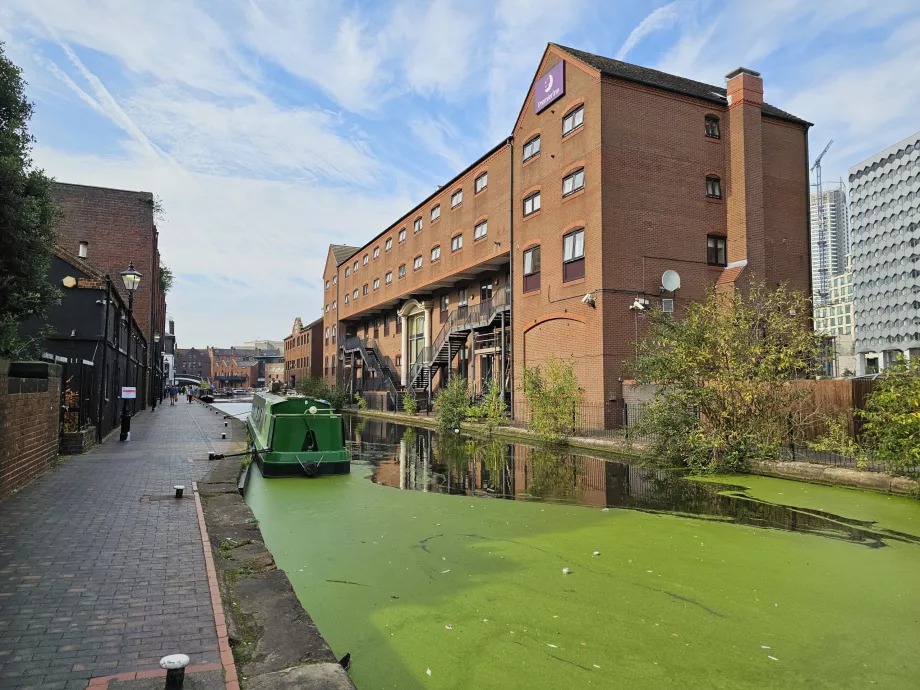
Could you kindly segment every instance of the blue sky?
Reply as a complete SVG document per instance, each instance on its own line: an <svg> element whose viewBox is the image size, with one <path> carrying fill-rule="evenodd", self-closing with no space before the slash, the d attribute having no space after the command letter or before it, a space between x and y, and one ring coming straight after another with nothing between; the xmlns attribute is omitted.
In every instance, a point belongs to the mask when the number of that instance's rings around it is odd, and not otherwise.
<svg viewBox="0 0 920 690"><path fill-rule="evenodd" d="M61 181L152 191L162 198L167 214L160 226L162 258L177 274L168 302L180 346L227 345L253 339L284 337L297 315L310 321L321 313L321 269L329 242L362 244L509 133L546 43L552 41L722 86L725 73L741 64L763 72L767 101L815 123L810 140L813 155L832 137L836 142L825 160L825 179L838 179L854 163L920 129L920 4L913 0L767 0L643 2L568 0L449 0L442 2L323 2L319 0L158 0L6 0L0 7L0 35L9 56L23 68L35 109L36 162Z"/></svg>

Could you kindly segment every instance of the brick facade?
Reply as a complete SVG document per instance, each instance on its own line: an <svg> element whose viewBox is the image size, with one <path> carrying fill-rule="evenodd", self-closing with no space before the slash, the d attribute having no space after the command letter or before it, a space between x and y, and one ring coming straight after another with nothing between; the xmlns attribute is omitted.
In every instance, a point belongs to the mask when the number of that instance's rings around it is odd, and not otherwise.
<svg viewBox="0 0 920 690"><path fill-rule="evenodd" d="M194 348L177 349L175 367L177 374L190 374L201 376L202 380L211 380L211 359L207 349L199 349Z"/></svg>
<svg viewBox="0 0 920 690"><path fill-rule="evenodd" d="M492 296L510 279L513 304L508 346L512 349L510 389L519 388L524 367L538 366L551 356L571 359L589 403L622 399L621 383L645 324L640 311L631 308L637 300L656 308L671 299L677 312L690 301L702 299L711 286L743 288L755 281L809 291L807 123L763 102L763 80L755 71L740 69L729 74L724 89L549 44L510 137L360 248L331 247L324 271L324 375L360 390L357 379L369 377L355 347L355 368L342 349L353 336L371 345L389 369L406 379L407 335L396 330L414 316L424 314L424 344L438 341L441 299L447 297L449 314L458 308L458 297L466 291L466 309L474 308L483 284L492 284ZM482 375L494 372L494 352L479 346L497 342L494 329L456 344L450 366L477 384ZM564 94L537 114L534 95L544 75L564 60ZM565 261L565 237L583 229L584 258ZM540 272L524 280L525 253L539 246ZM665 270L678 271L682 283L676 292L664 292L660 281ZM525 215L525 200L540 192L540 210ZM487 237L474 242L474 227L484 218L489 223ZM584 188L563 189L565 177L578 174ZM539 135L539 153L524 160L525 147ZM724 247L724 259L709 256L709 241ZM476 194L476 178L487 169L488 186ZM452 252L451 240L462 234L463 248ZM462 204L452 209L455 191L462 189ZM567 115L575 125L563 132ZM438 220L431 218L434 207L441 207Z"/></svg>
<svg viewBox="0 0 920 690"><path fill-rule="evenodd" d="M61 370L60 366L41 363L27 363L30 368L46 371L41 377L33 377L36 372L30 372L28 377L14 369L10 371L11 362L0 358L0 498L22 487L51 468L58 455Z"/></svg>
<svg viewBox="0 0 920 690"><path fill-rule="evenodd" d="M80 256L81 243L85 243L86 256L84 261L104 274L108 274L127 302L127 297L119 274L132 263L143 276L133 302L134 315L147 343L153 343L153 331L165 332L165 295L160 288L159 279L160 258L158 246L158 233L154 220L154 199L151 193L60 183L53 183L52 196L63 212L58 227L58 243L65 251ZM146 362L149 375L154 348L150 348Z"/></svg>
<svg viewBox="0 0 920 690"><path fill-rule="evenodd" d="M322 336L324 319L320 318L305 327L298 316L294 323L291 334L284 339L284 364L282 381L289 386L294 386L298 382L313 376L322 376L322 367L321 360L323 352Z"/></svg>

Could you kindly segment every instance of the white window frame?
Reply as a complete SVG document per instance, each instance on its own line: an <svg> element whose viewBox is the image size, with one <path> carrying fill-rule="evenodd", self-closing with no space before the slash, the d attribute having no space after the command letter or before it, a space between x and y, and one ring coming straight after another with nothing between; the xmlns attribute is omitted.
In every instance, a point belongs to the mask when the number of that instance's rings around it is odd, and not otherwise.
<svg viewBox="0 0 920 690"><path fill-rule="evenodd" d="M440 204L436 204L431 210L430 214L430 218L432 223L440 218Z"/></svg>
<svg viewBox="0 0 920 690"><path fill-rule="evenodd" d="M391 251L393 242L392 238L387 238L387 239L385 243L385 251Z"/></svg>
<svg viewBox="0 0 920 690"><path fill-rule="evenodd" d="M523 201L524 217L527 217L541 210L541 192L538 191L527 196ZM530 206L530 211L528 211L528 202Z"/></svg>
<svg viewBox="0 0 920 690"><path fill-rule="evenodd" d="M373 284L373 288L376 292L380 287L380 281L379 277L374 279Z"/></svg>
<svg viewBox="0 0 920 690"><path fill-rule="evenodd" d="M419 255L414 258L413 267L413 271L417 271L421 269L423 265L423 255Z"/></svg>
<svg viewBox="0 0 920 690"><path fill-rule="evenodd" d="M431 251L431 256L430 260L432 263L438 261L440 258L440 245L432 248Z"/></svg>
<svg viewBox="0 0 920 690"><path fill-rule="evenodd" d="M580 168L565 176L562 181L563 189L562 196L566 197L584 188L584 168ZM566 188L568 183L569 189L567 190Z"/></svg>
<svg viewBox="0 0 920 690"><path fill-rule="evenodd" d="M461 250L463 246L463 234L459 234L451 238L451 251L454 252Z"/></svg>
<svg viewBox="0 0 920 690"><path fill-rule="evenodd" d="M355 288L352 296L353 300L357 300L359 297L359 290L356 288Z"/></svg>
<svg viewBox="0 0 920 690"><path fill-rule="evenodd" d="M346 266L345 269L345 277L349 277L351 273L351 270L349 266Z"/></svg>
<svg viewBox="0 0 920 690"><path fill-rule="evenodd" d="M463 200L463 191L464 190L460 189L453 192L451 198L451 209L455 208L461 205Z"/></svg>
<svg viewBox="0 0 920 690"><path fill-rule="evenodd" d="M373 258L375 259L379 258L380 254L380 248L381 247L377 246L373 248Z"/></svg>
<svg viewBox="0 0 920 690"><path fill-rule="evenodd" d="M390 283L391 285L393 277L393 273L392 271L388 271L385 275L385 284L389 285Z"/></svg>
<svg viewBox="0 0 920 690"><path fill-rule="evenodd" d="M488 172L484 172L475 179L474 186L474 193L478 193L486 189L488 185Z"/></svg>
<svg viewBox="0 0 920 690"><path fill-rule="evenodd" d="M365 283L362 287L362 295L366 296L367 295L369 294L369 285Z"/></svg>
<svg viewBox="0 0 920 690"><path fill-rule="evenodd" d="M344 297L344 302L346 305L349 304L349 296L347 293Z"/></svg>
<svg viewBox="0 0 920 690"><path fill-rule="evenodd" d="M398 271L398 276L399 278L403 278L405 277L407 273L406 264L404 263L399 266Z"/></svg>
<svg viewBox="0 0 920 690"><path fill-rule="evenodd" d="M584 105L582 104L569 112L563 117L562 124L562 136L565 137L583 126L584 122Z"/></svg>
<svg viewBox="0 0 920 690"><path fill-rule="evenodd" d="M404 228L399 231L398 236L398 240L400 244L406 240L406 229Z"/></svg>
<svg viewBox="0 0 920 690"><path fill-rule="evenodd" d="M359 263L356 259L353 264L352 271L354 273L356 273L358 271L359 267Z"/></svg>
<svg viewBox="0 0 920 690"><path fill-rule="evenodd" d="M483 220L475 225L474 230L474 241L481 239L487 236L488 230L488 220Z"/></svg>
<svg viewBox="0 0 920 690"><path fill-rule="evenodd" d="M537 135L526 142L523 147L523 161L526 162L540 153L540 135Z"/></svg>
<svg viewBox="0 0 920 690"><path fill-rule="evenodd" d="M576 260L585 258L584 238L585 234L584 228L571 231L565 234L563 240L563 262L566 263ZM580 251L579 248L579 238L580 240Z"/></svg>
<svg viewBox="0 0 920 690"><path fill-rule="evenodd" d="M363 259L362 264L366 266L369 262L369 255L367 254L366 253L363 257Z"/></svg>

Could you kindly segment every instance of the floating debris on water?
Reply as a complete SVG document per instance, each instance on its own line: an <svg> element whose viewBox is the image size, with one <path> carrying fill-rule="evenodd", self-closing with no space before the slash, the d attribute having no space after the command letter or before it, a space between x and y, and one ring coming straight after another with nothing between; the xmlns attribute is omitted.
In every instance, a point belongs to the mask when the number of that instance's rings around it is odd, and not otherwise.
<svg viewBox="0 0 920 690"><path fill-rule="evenodd" d="M768 655L768 658L775 661L777 661L779 660L775 657L770 655Z"/></svg>
<svg viewBox="0 0 920 690"><path fill-rule="evenodd" d="M563 574L567 575L571 573L572 571L568 568L566 567L562 569Z"/></svg>
<svg viewBox="0 0 920 690"><path fill-rule="evenodd" d="M446 624L445 627L446 630L452 630L453 628L451 624Z"/></svg>

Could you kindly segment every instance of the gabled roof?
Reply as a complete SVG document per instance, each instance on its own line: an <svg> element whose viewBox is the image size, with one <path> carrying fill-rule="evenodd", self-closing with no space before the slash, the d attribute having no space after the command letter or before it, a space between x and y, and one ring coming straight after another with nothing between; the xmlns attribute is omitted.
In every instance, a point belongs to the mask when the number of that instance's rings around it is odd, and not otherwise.
<svg viewBox="0 0 920 690"><path fill-rule="evenodd" d="M727 93L725 88L707 84L656 70L589 53L550 42L552 45L600 72L604 75L706 100L723 105L727 105ZM764 115L803 124L812 124L765 102L761 110Z"/></svg>
<svg viewBox="0 0 920 690"><path fill-rule="evenodd" d="M337 266L345 262L359 250L359 247L355 247L346 245L341 245L331 244L330 249L336 262Z"/></svg>
<svg viewBox="0 0 920 690"><path fill-rule="evenodd" d="M62 260L87 274L90 277L101 280L105 280L107 276L80 257L69 252L59 245L55 245L52 250L53 254Z"/></svg>

